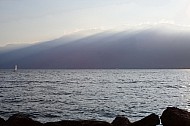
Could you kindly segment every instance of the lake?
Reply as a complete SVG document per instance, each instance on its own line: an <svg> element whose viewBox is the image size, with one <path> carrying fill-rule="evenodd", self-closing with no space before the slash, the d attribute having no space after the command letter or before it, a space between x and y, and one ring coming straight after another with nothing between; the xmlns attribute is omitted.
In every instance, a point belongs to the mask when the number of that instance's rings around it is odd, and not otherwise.
<svg viewBox="0 0 190 126"><path fill-rule="evenodd" d="M152 113L156 113L160 116L165 108L169 106L173 106L188 110L190 109L190 70L186 69L131 69L85 70L29 70L19 69L16 73L11 70L0 70L0 116L6 119L11 115L15 113L22 112L30 115L33 119L44 122L51 121L56 121L66 119L93 119L102 120L110 122L118 115L125 115L132 121L140 119Z"/></svg>

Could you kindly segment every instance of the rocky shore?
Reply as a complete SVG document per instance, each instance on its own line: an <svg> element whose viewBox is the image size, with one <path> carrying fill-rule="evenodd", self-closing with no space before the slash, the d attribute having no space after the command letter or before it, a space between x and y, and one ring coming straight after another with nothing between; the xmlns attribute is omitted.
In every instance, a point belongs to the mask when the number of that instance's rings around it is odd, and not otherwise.
<svg viewBox="0 0 190 126"><path fill-rule="evenodd" d="M50 122L42 123L34 120L26 115L18 113L19 114L15 114L9 117L8 120L4 120L3 118L0 118L0 126L155 126L161 124L164 126L190 126L190 112L174 107L167 107L163 112L160 118L159 117L159 116L153 113L135 122L130 122L130 121L127 117L123 116L118 116L110 123L105 121L89 120L65 120L54 122Z"/></svg>

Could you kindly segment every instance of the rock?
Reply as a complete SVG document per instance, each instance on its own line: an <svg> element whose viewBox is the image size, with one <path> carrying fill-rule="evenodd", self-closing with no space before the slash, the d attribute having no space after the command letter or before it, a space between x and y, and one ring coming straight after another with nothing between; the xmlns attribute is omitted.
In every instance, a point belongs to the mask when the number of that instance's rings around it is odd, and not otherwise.
<svg viewBox="0 0 190 126"><path fill-rule="evenodd" d="M52 122L48 122L43 125L44 126L112 126L110 123L102 121L87 120L74 121L76 120L62 120L64 121Z"/></svg>
<svg viewBox="0 0 190 126"><path fill-rule="evenodd" d="M131 123L128 118L127 118L123 116L117 116L113 121L111 124L114 126L130 126L131 124Z"/></svg>
<svg viewBox="0 0 190 126"><path fill-rule="evenodd" d="M19 113L17 114L15 114L10 117L9 118L6 122L5 121L6 126L42 126L42 123L35 121L30 118L26 115Z"/></svg>
<svg viewBox="0 0 190 126"><path fill-rule="evenodd" d="M150 115L140 120L133 123L132 122L132 126L155 126L161 123L160 122L159 116L153 113L153 114Z"/></svg>
<svg viewBox="0 0 190 126"><path fill-rule="evenodd" d="M0 118L0 126L4 125L5 121L3 118Z"/></svg>
<svg viewBox="0 0 190 126"><path fill-rule="evenodd" d="M164 111L161 116L161 121L163 125L164 126L190 126L190 113L184 110L174 107L169 107L165 110Z"/></svg>
<svg viewBox="0 0 190 126"><path fill-rule="evenodd" d="M82 120L84 121L80 121L82 125L83 126L112 126L110 123L103 121L87 120Z"/></svg>
<svg viewBox="0 0 190 126"><path fill-rule="evenodd" d="M70 120L63 120L65 121L52 122L48 122L43 125L44 126L82 126L80 122L78 121L76 121L72 120L74 121Z"/></svg>

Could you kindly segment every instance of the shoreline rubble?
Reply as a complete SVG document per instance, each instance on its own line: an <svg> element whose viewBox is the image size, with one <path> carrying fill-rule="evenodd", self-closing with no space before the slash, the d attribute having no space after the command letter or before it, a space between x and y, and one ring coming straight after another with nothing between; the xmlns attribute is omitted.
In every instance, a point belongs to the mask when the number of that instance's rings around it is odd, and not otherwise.
<svg viewBox="0 0 190 126"><path fill-rule="evenodd" d="M161 124L164 126L190 126L190 112L189 112L185 110L174 107L167 107L163 112L160 118L159 117L159 116L153 113L145 117L140 120L134 122L130 122L130 121L127 117L123 116L118 116L110 123L105 121L91 120L65 120L53 122L50 122L42 123L38 121L36 121L26 115L19 113L13 115L8 118L8 120L4 120L3 118L0 118L0 126L155 126Z"/></svg>

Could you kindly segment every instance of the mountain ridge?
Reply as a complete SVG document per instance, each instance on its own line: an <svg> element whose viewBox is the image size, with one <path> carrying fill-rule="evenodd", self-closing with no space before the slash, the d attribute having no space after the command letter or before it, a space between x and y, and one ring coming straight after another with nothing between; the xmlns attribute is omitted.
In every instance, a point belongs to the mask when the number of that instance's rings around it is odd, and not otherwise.
<svg viewBox="0 0 190 126"><path fill-rule="evenodd" d="M11 51L4 53L0 53L0 69L5 69L12 68L16 63L20 68L31 69L115 69L152 68L190 68L190 32L185 32L181 30L177 31L173 30L170 31L165 29L146 28L139 30L123 30L115 32L113 31L105 31L97 32L90 34L86 36L75 37L71 35L66 37L64 36L55 40L44 42L27 47L16 50Z"/></svg>

